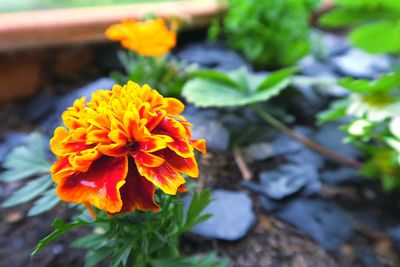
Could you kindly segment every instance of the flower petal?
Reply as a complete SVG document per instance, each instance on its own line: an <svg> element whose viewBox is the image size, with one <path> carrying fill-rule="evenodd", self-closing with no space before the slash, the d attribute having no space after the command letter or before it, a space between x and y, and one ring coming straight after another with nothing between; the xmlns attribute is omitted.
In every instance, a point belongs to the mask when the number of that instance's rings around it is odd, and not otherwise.
<svg viewBox="0 0 400 267"><path fill-rule="evenodd" d="M187 135L185 127L177 120L167 117L165 117L155 129L154 132L158 134L165 135L172 137L173 141L171 142L167 142L167 147L174 151L179 155L183 157L194 157L193 148L189 144Z"/></svg>
<svg viewBox="0 0 400 267"><path fill-rule="evenodd" d="M174 152L168 149L164 149L161 153L170 166L174 168L175 170L179 172L187 175L194 178L199 176L199 171L197 163L195 158L193 157L185 158L181 157Z"/></svg>
<svg viewBox="0 0 400 267"><path fill-rule="evenodd" d="M119 212L122 207L122 202L120 193L120 189L125 182L125 179L128 169L127 157L115 157L115 158L104 156L93 162L87 172L77 172L60 180L56 191L58 196L64 201L68 202L79 203L87 202L98 208L112 213Z"/></svg>
<svg viewBox="0 0 400 267"><path fill-rule="evenodd" d="M206 154L206 140L204 139L199 139L197 140L191 140L190 143L195 149L199 151L203 154Z"/></svg>
<svg viewBox="0 0 400 267"><path fill-rule="evenodd" d="M185 179L173 168L165 161L163 164L157 167L152 168L137 164L138 173L143 176L148 180L161 189L164 193L168 194L175 195L180 185L185 184Z"/></svg>
<svg viewBox="0 0 400 267"><path fill-rule="evenodd" d="M175 98L165 98L167 105L166 110L168 113L176 115L182 113L184 109L184 105L182 102Z"/></svg>
<svg viewBox="0 0 400 267"><path fill-rule="evenodd" d="M157 167L163 164L165 160L162 158L152 154L140 151L138 152L132 153L132 155L138 165L142 165L148 167Z"/></svg>
<svg viewBox="0 0 400 267"><path fill-rule="evenodd" d="M129 170L126 179L125 178L126 183L121 187L120 191L123 204L121 209L118 213L133 211L137 209L144 211L148 210L157 211L159 210L159 206L154 201L155 186L150 182L138 173L137 169L133 162L129 162Z"/></svg>

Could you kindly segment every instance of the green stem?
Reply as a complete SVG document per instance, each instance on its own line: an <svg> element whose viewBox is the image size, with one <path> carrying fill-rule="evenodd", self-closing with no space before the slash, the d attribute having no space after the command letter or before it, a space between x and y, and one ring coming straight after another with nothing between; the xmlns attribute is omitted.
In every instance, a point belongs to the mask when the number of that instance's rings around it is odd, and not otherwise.
<svg viewBox="0 0 400 267"><path fill-rule="evenodd" d="M254 111L265 121L274 127L280 130L289 136L321 154L340 163L359 169L361 168L363 164L357 160L346 157L347 156L340 155L317 143L295 132L291 129L272 116L267 112L256 105L252 105Z"/></svg>

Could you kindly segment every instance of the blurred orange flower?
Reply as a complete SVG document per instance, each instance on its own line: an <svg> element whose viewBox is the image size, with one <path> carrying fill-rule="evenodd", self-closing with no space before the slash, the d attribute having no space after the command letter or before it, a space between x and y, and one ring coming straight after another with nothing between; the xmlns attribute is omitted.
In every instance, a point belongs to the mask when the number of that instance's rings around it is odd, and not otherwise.
<svg viewBox="0 0 400 267"><path fill-rule="evenodd" d="M160 188L164 193L173 195L182 190L185 180L180 174L185 174L194 178L198 176L198 168L194 153L194 148L205 153L205 140L191 140L191 126L181 114L185 106L178 100L174 98L165 98L145 84L142 88L137 83L129 82L122 87L116 84L112 90L100 90L92 94L89 102L83 97L77 100L63 113L62 117L65 127L57 127L50 142L51 151L57 156L57 161L53 165L51 169L53 181L57 184L56 194L64 201L83 204L91 211L90 204L111 214L121 213L137 209L157 211L159 207L154 201L155 187Z"/></svg>
<svg viewBox="0 0 400 267"><path fill-rule="evenodd" d="M105 33L108 39L115 41L120 41L122 46L130 50L132 50L143 56L150 56L154 57L161 56L169 52L176 44L176 34L174 31L170 31L167 27L164 20L160 19L155 19L153 20L142 21L130 20L122 21L121 23L110 26Z"/></svg>

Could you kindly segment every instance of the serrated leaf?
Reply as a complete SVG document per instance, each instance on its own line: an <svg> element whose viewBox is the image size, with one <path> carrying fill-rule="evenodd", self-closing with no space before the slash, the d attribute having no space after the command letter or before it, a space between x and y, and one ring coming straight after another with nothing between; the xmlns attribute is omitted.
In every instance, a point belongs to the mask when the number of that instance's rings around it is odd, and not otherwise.
<svg viewBox="0 0 400 267"><path fill-rule="evenodd" d="M51 189L51 190L46 191L41 198L40 198L34 203L33 207L29 210L27 215L30 216L34 216L40 214L49 210L55 206L61 201L55 193L55 189Z"/></svg>
<svg viewBox="0 0 400 267"><path fill-rule="evenodd" d="M1 205L3 207L9 207L17 205L23 203L27 202L39 196L40 195L47 189L52 185L52 180L50 176L46 175L39 178L37 178L29 182L19 190L13 193L11 197L5 200Z"/></svg>
<svg viewBox="0 0 400 267"><path fill-rule="evenodd" d="M85 225L88 223L79 220L74 222L68 223L66 223L59 219L55 219L52 224L52 225L55 229L52 233L47 236L39 241L35 249L31 254L33 256L37 254L37 253L51 242L59 237L64 233L74 228L80 226Z"/></svg>
<svg viewBox="0 0 400 267"><path fill-rule="evenodd" d="M381 22L372 23L362 26L356 29L351 32L349 38L352 43L358 47L370 53L400 53L400 23L396 21L379 21Z"/></svg>
<svg viewBox="0 0 400 267"><path fill-rule="evenodd" d="M14 148L7 156L3 164L3 168L8 169L0 175L0 181L6 182L10 182L19 180L24 179L36 174L42 174L50 172L50 164L46 157L46 147L44 137L37 133L33 133L29 135L26 145L24 146Z"/></svg>
<svg viewBox="0 0 400 267"><path fill-rule="evenodd" d="M233 107L238 106L242 106L268 100L274 96L278 95L281 91L287 87L289 83L289 79L283 79L279 82L273 83L273 80L266 82L266 86L270 83L271 87L263 87L263 89L258 92L255 91L260 85L261 80L258 76L247 74L248 77L244 77L242 72L236 72L236 82L246 85L248 87L245 91L239 90L235 87L230 86L225 83L215 81L201 78L196 78L189 81L184 85L182 95L187 98L188 101L193 103L197 106L204 107L225 107L229 106ZM257 85L254 80L258 81ZM273 73L269 75L275 75Z"/></svg>

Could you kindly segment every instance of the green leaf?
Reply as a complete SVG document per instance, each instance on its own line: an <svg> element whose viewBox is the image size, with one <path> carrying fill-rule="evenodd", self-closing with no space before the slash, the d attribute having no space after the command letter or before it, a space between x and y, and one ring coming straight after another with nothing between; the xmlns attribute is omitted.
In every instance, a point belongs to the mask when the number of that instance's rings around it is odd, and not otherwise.
<svg viewBox="0 0 400 267"><path fill-rule="evenodd" d="M366 51L370 53L400 53L400 23L396 21L379 21L381 22L372 23L365 25L354 30L350 34L350 40L353 44Z"/></svg>
<svg viewBox="0 0 400 267"><path fill-rule="evenodd" d="M102 248L94 250L89 251L86 255L85 258L85 262L84 267L93 267L111 255L112 251L113 251L111 247L102 247Z"/></svg>
<svg viewBox="0 0 400 267"><path fill-rule="evenodd" d="M4 207L9 207L17 205L23 203L27 202L37 197L47 189L53 184L51 177L47 175L37 178L29 182L19 190L13 193L13 195L2 203L1 206Z"/></svg>
<svg viewBox="0 0 400 267"><path fill-rule="evenodd" d="M189 76L190 77L202 78L208 80L223 84L224 85L231 86L238 89L244 90L243 85L235 81L228 75L222 72L214 70L198 70L190 73Z"/></svg>
<svg viewBox="0 0 400 267"><path fill-rule="evenodd" d="M396 87L400 87L400 72L395 73L389 73L382 76L376 80L372 81L361 79L355 79L348 77L343 79L339 81L339 85L353 92L362 93L366 93L368 94L380 92L387 92Z"/></svg>
<svg viewBox="0 0 400 267"><path fill-rule="evenodd" d="M71 243L71 247L75 248L84 249L92 249L101 246L106 240L104 235L98 234L91 234L80 237L76 239Z"/></svg>
<svg viewBox="0 0 400 267"><path fill-rule="evenodd" d="M187 231L188 230L197 224L210 218L212 216L209 214L201 215L202 212L210 202L211 200L211 194L210 190L204 190L200 192L195 192L191 200L191 202L187 211L186 218L184 225L182 228L181 232Z"/></svg>
<svg viewBox="0 0 400 267"><path fill-rule="evenodd" d="M297 72L297 68L293 67L291 68L287 68L273 72L268 76L257 86L256 90L257 92L273 88L277 85L289 78L289 77Z"/></svg>
<svg viewBox="0 0 400 267"><path fill-rule="evenodd" d="M390 10L376 10L354 9L341 8L337 8L321 16L319 20L319 25L326 27L335 27L352 26L359 25L366 22L371 21L376 21L386 19L394 19L399 14Z"/></svg>
<svg viewBox="0 0 400 267"><path fill-rule="evenodd" d="M283 72L271 73L270 76L274 75L270 80L264 79L264 85L261 84L262 81L256 75L246 74L248 76L243 76L243 73L236 71L236 82L247 86L246 91L238 90L238 88L219 81L200 78L196 78L189 81L184 85L182 95L187 98L188 101L193 103L197 106L204 107L225 107L229 106L233 107L238 106L242 106L254 103L265 101L277 95L289 85L289 79L285 75L289 73ZM261 88L257 93L256 88ZM255 79L259 83L254 83ZM271 84L271 88L267 86Z"/></svg>
<svg viewBox="0 0 400 267"><path fill-rule="evenodd" d="M88 223L79 220L74 222L68 223L66 223L59 219L55 219L52 224L52 225L55 229L52 233L47 236L39 241L35 249L31 254L33 256L35 255L46 246L51 242L59 237L67 231L79 226L85 225Z"/></svg>
<svg viewBox="0 0 400 267"><path fill-rule="evenodd" d="M110 267L126 266L126 264L132 249L132 247L133 246L129 245L125 247L125 248L118 251L114 257L113 255L110 265Z"/></svg>
<svg viewBox="0 0 400 267"><path fill-rule="evenodd" d="M185 258L176 258L154 259L150 259L150 263L152 267L226 267L230 265L229 259L225 258L218 258L215 253L211 253L204 255L197 255Z"/></svg>
<svg viewBox="0 0 400 267"><path fill-rule="evenodd" d="M3 168L8 169L0 175L0 181L6 182L10 182L19 180L27 178L32 176L36 174L42 174L50 172L50 164L46 157L46 148L45 141L44 137L37 133L33 133L28 137L27 144L24 146L18 147L13 149L7 156L3 164Z"/></svg>
<svg viewBox="0 0 400 267"><path fill-rule="evenodd" d="M33 206L28 212L28 216L34 216L40 214L49 210L55 206L61 201L55 193L55 189L49 189L51 190L46 191L41 198L36 201Z"/></svg>
<svg viewBox="0 0 400 267"><path fill-rule="evenodd" d="M317 120L318 124L320 124L340 119L346 116L346 111L349 105L349 101L348 99L345 99L341 100L333 101L328 109L317 114Z"/></svg>

